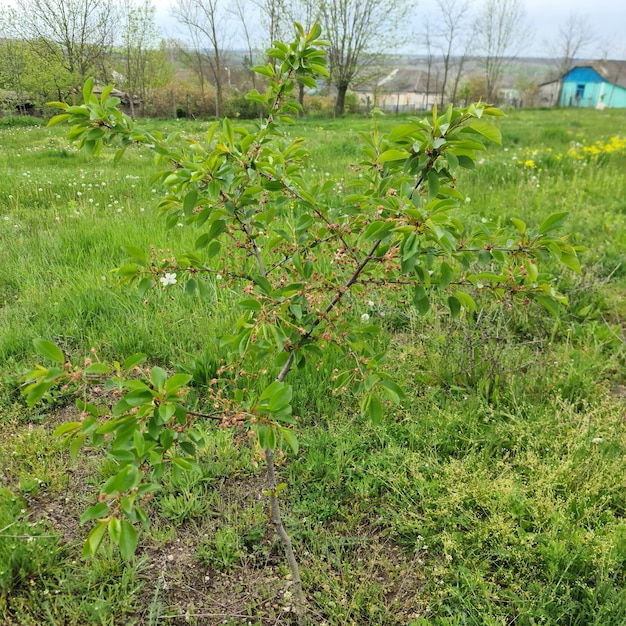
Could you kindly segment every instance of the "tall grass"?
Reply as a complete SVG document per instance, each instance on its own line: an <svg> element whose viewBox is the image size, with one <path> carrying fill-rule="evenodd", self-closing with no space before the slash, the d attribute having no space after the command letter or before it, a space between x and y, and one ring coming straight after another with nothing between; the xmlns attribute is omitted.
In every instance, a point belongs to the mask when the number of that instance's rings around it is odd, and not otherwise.
<svg viewBox="0 0 626 626"><path fill-rule="evenodd" d="M376 429L359 416L353 399L332 395L333 355L322 365L311 363L293 380L302 449L298 458L279 453L280 470L286 482L287 523L299 549L312 624L574 624L621 625L625 614L626 502L623 485L624 433L624 354L626 215L626 151L568 155L574 145L605 144L625 127L624 111L514 111L500 122L504 147L487 151L476 171L459 173L458 186L467 197L462 207L476 222L517 216L534 226L552 212L567 210L572 241L582 246L583 276L564 273L560 280L571 304L554 318L536 307L514 312L481 302L480 314L468 324L452 324L432 312L424 317L393 300L376 302L368 313L386 330L381 341L390 347L389 370L406 388L408 400ZM272 623L289 620L289 602L279 550L271 538L262 501L258 451L233 433L206 425L207 447L201 459L201 476L168 475L151 508L152 530L143 538L138 559L125 565L114 552L78 566L85 529L78 524L79 511L94 501L93 485L113 470L90 455L73 464L50 433L51 425L72 417L72 406L49 406L28 411L19 396L18 375L36 361L31 341L39 336L54 340L76 358L93 348L110 359L146 351L152 362L193 373L197 402L220 364L219 336L228 331L236 293L224 293L216 280L208 297L157 291L145 298L118 283L111 271L125 262L124 246L153 247L158 256L192 247L198 233L176 226L167 232L153 211L160 191L149 182L156 165L134 149L118 167L109 155L90 160L67 145L59 128L2 127L0 135L0 331L0 622L12 624L218 623ZM320 180L345 171L343 186L358 173L358 132L372 127L372 120L358 118L300 121L290 132L311 140L310 175ZM201 137L202 122L158 122ZM375 123L384 131L397 119L386 116Z"/></svg>

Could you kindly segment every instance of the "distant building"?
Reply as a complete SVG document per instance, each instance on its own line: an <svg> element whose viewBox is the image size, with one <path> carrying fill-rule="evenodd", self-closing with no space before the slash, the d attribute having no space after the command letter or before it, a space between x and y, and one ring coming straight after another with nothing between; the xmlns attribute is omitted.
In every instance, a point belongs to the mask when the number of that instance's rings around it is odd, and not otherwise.
<svg viewBox="0 0 626 626"><path fill-rule="evenodd" d="M16 91L0 90L0 116L5 115L41 115L41 110L35 103L31 97L23 93L19 95Z"/></svg>
<svg viewBox="0 0 626 626"><path fill-rule="evenodd" d="M593 61L585 64L577 65L564 74L560 79L540 85L540 105L545 106L579 107L603 109L608 108L626 108L626 61Z"/></svg>
<svg viewBox="0 0 626 626"><path fill-rule="evenodd" d="M429 76L428 72L417 68L404 67L391 70L385 70L385 74L377 80L373 80L354 86L354 91L360 98L362 103L369 108L375 106L385 111L396 112L404 112L430 110L440 97L440 84L434 75Z"/></svg>

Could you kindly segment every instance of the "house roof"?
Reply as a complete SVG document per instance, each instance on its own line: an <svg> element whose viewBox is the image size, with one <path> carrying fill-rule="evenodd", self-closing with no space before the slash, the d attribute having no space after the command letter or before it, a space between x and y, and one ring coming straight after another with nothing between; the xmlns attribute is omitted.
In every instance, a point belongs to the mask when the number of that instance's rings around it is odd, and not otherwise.
<svg viewBox="0 0 626 626"><path fill-rule="evenodd" d="M572 69L583 67L591 67L601 76L610 83L626 88L626 61L608 60L598 60L583 64L577 65ZM573 70L569 70L565 75L566 75Z"/></svg>
<svg viewBox="0 0 626 626"><path fill-rule="evenodd" d="M439 82L434 74L428 76L428 72L421 69L408 67L410 68L394 68L381 78L356 85L354 89L358 92L370 92L375 91L387 93L424 93L428 91L430 93L436 93L440 89Z"/></svg>

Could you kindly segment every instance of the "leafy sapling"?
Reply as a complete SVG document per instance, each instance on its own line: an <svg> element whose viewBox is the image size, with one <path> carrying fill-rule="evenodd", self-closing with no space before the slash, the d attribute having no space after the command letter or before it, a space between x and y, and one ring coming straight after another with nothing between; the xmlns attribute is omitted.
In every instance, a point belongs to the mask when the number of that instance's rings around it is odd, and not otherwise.
<svg viewBox="0 0 626 626"><path fill-rule="evenodd" d="M389 133L362 133L363 157L346 193L340 194L335 181L309 182L306 143L286 132L300 108L294 96L296 84L314 87L316 75L328 76L319 26L307 32L298 24L291 44L275 43L268 53L275 63L255 68L268 82L264 94L254 90L248 94L267 114L252 130L225 119L209 125L205 141L141 129L117 108L119 101L106 90L97 100L89 80L84 87L84 105L56 104L64 111L49 122L72 124L69 138L93 156L107 146L117 146L117 160L130 145L154 151L163 167L157 176L165 193L157 208L170 227L181 222L199 231L194 249L163 260L129 245L130 263L117 271L122 282L135 283L144 295L155 289L204 293L219 282L244 294L238 304L240 313L230 334L220 338L224 364L210 385L210 413L193 412L185 405L189 376L145 367L145 355L137 355L121 363L71 364L56 346L42 340L35 347L59 367L38 367L25 376L27 400L32 404L62 385L75 385L82 420L59 427L75 456L85 440L97 444L108 438L107 454L119 464L119 470L103 487L99 501L84 514L83 521L95 521L84 554L94 554L107 532L127 557L138 545L134 524L148 522L140 501L157 488L159 476L167 465L194 470L196 449L203 443L193 424L207 418L251 429L265 453L271 517L288 559L296 607L305 605L295 554L281 518L273 452L282 440L298 453L289 379L311 361L323 360L335 350L345 367L334 376L335 388L358 396L362 413L379 423L388 404L403 401L403 391L384 366L385 355L373 349L378 328L363 311L365 303L379 298L405 300L408 296L419 313L445 317L472 316L476 308L475 293L489 294L501 304L525 306L535 300L552 311L565 301L544 261L552 258L579 272L576 249L556 233L566 214L551 215L535 229L515 219L512 230L480 222L471 228L461 210L464 197L456 187L455 171L474 167L477 152L501 140L498 128L487 120L502 113L485 103L404 120ZM97 406L92 389L96 385L118 396L114 406ZM261 373L271 381L256 394L251 380Z"/></svg>

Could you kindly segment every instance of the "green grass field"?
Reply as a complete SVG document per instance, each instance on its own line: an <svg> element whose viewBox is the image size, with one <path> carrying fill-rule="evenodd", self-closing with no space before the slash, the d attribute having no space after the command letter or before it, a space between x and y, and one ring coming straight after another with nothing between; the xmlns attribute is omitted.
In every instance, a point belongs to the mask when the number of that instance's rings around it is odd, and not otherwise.
<svg viewBox="0 0 626 626"><path fill-rule="evenodd" d="M331 394L333 362L294 378L295 411L300 417L300 453L278 455L286 522L296 547L313 625L623 625L626 613L626 486L624 480L626 397L626 111L514 111L500 121L504 147L488 150L475 171L462 173L457 184L466 197L463 209L476 221L518 217L533 225L558 210L571 212L565 229L574 243L585 246L582 276L564 270L559 281L571 304L554 317L538 306L512 312L485 302L472 323L453 322L381 300L374 303L370 314L383 328L391 369L409 400L374 428L353 405ZM156 167L145 153L132 149L117 167L109 152L94 160L75 151L63 137L65 130L0 121L0 419L0 623L13 625L162 624L291 624L285 565L264 504L263 455L239 441L240 433L205 425L207 445L200 459L202 475L169 475L150 505L151 531L142 534L136 558L127 563L111 548L89 561L81 560L81 545L90 529L77 521L113 468L92 450L73 461L51 431L76 413L69 399L28 408L20 395L19 377L39 360L32 345L35 338L51 339L78 360L92 349L108 360L144 351L152 364L192 373L198 402L219 361L218 337L229 330L237 295L199 297L170 289L143 300L134 289L119 285L112 271L126 262L122 246L133 245L161 254L192 247L198 233L176 226L169 230L154 215L161 188L150 183ZM289 132L309 140L312 178L359 175L348 166L359 161L358 131L372 127L369 119L299 121ZM201 136L207 125L198 121L160 121L158 127ZM398 120L387 116L375 123L388 131Z"/></svg>

